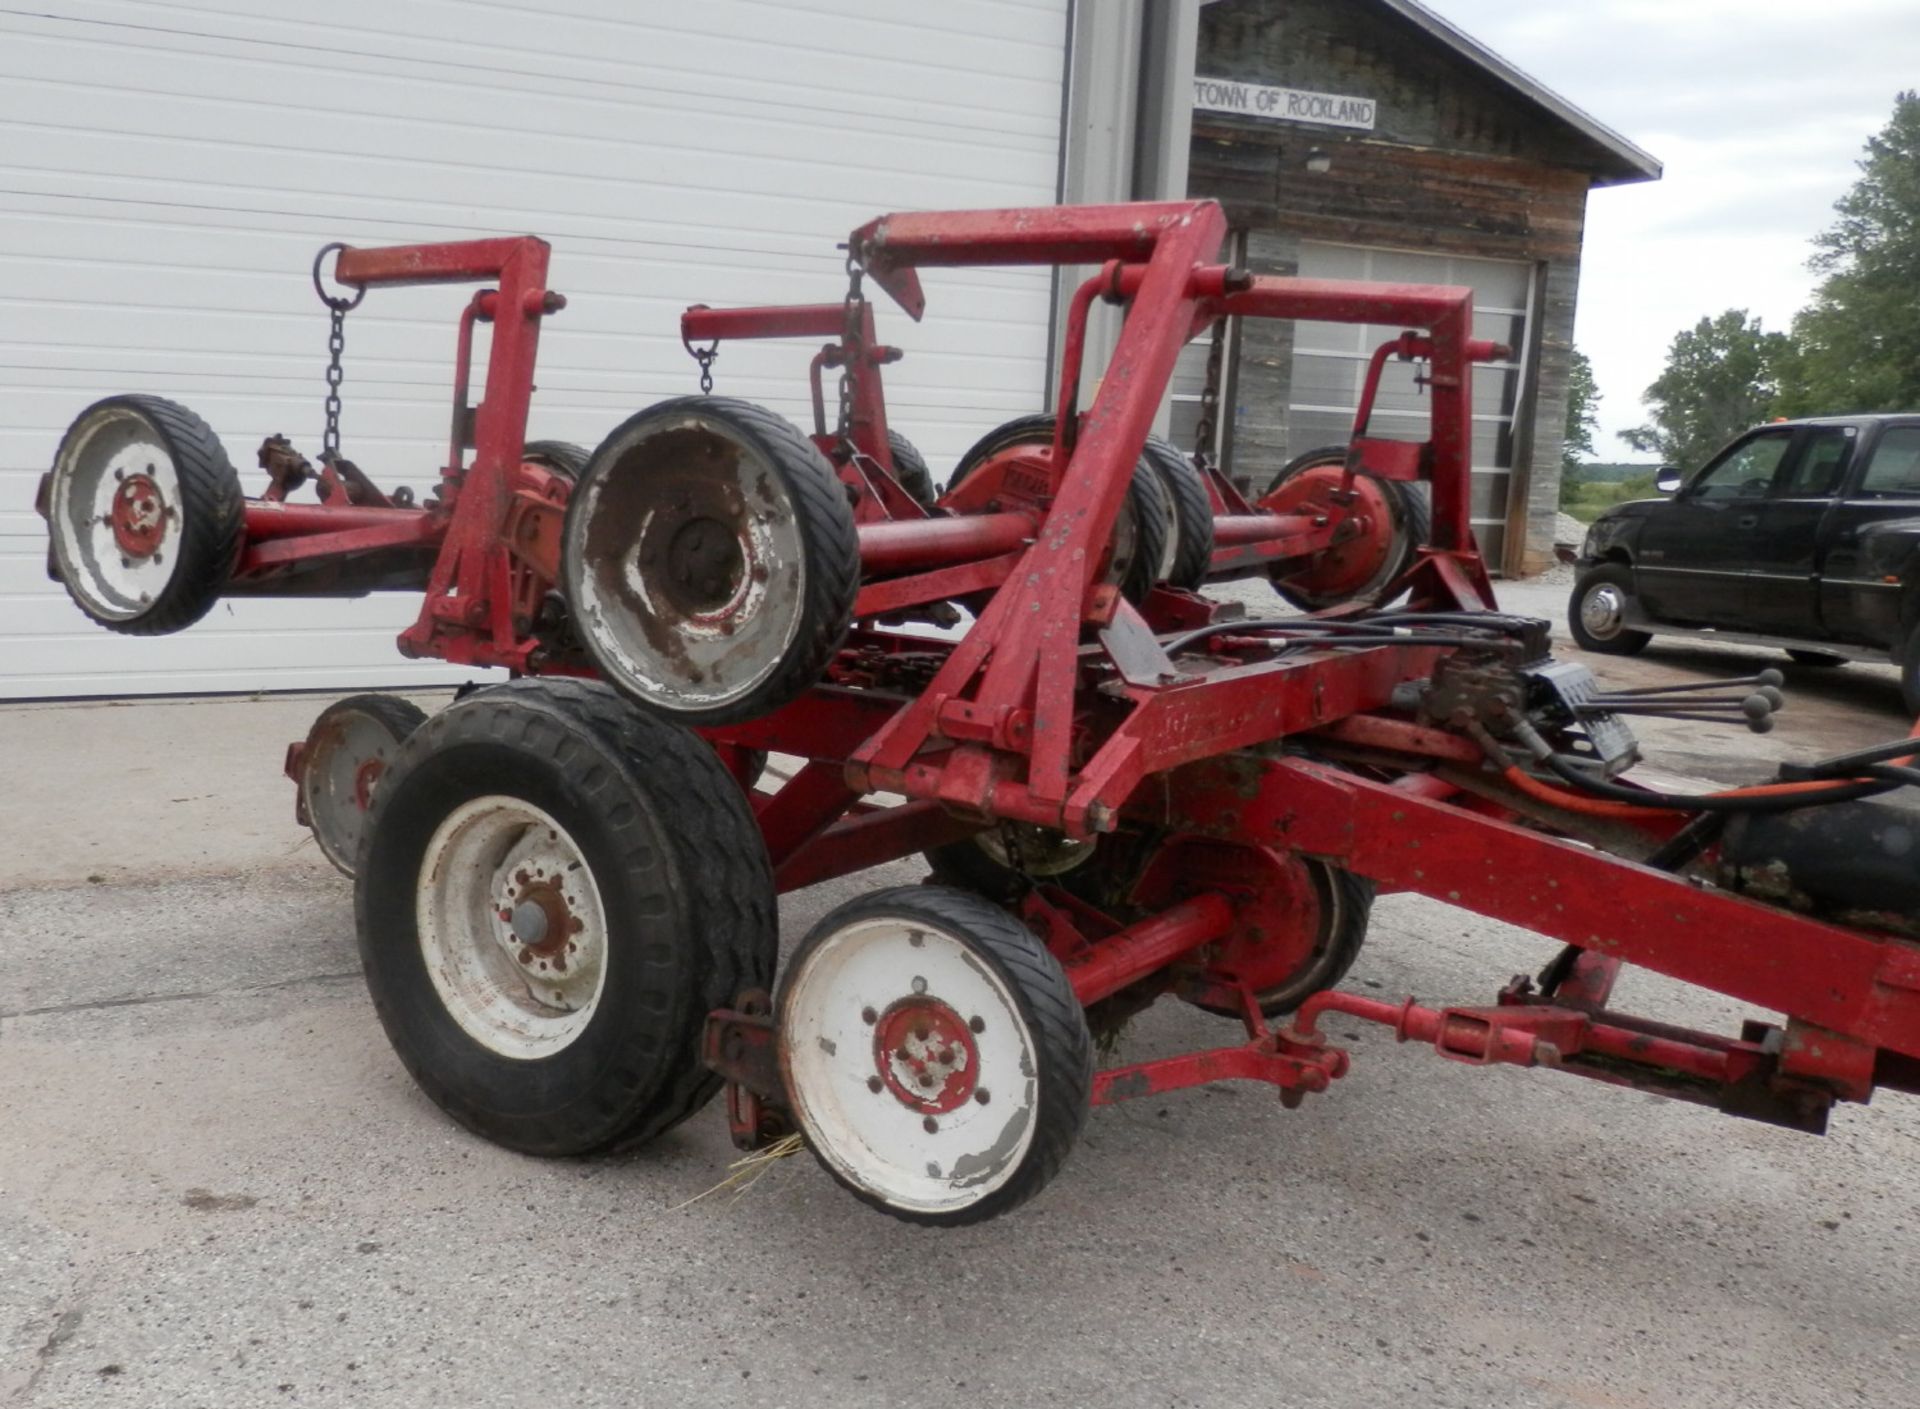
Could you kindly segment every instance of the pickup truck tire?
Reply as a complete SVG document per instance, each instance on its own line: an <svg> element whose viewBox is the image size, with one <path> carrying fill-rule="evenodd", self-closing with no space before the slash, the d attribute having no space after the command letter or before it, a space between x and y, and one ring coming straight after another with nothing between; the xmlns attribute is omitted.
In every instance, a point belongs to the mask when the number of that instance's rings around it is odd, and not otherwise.
<svg viewBox="0 0 1920 1409"><path fill-rule="evenodd" d="M1572 636L1581 649L1602 654L1631 655L1643 650L1651 639L1650 633L1627 628L1623 623L1633 600L1631 570L1625 564L1607 563L1593 569L1578 580L1569 600L1568 623Z"/></svg>
<svg viewBox="0 0 1920 1409"><path fill-rule="evenodd" d="M1900 684L1903 704L1908 715L1920 720L1920 623L1911 628L1895 658L1900 670Z"/></svg>
<svg viewBox="0 0 1920 1409"><path fill-rule="evenodd" d="M1842 666L1848 662L1846 657L1816 650L1794 649L1787 649L1785 653L1795 664L1812 668L1830 668Z"/></svg>

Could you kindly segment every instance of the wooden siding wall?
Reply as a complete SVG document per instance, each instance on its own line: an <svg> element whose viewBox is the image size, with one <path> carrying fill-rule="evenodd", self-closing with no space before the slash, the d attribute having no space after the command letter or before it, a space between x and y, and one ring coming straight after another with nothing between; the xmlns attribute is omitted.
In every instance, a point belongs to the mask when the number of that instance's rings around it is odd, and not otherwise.
<svg viewBox="0 0 1920 1409"><path fill-rule="evenodd" d="M1188 191L1221 201L1233 226L1248 231L1248 263L1260 272L1293 273L1301 239L1530 262L1538 268L1535 319L1510 480L1505 570L1527 571L1550 563L1559 489L1568 371L1589 173L1579 135L1532 109L1386 10L1363 0L1218 0L1202 10L1197 70L1201 75L1373 98L1378 104L1375 130L1367 132L1195 111ZM1289 445L1285 427L1292 327L1250 322L1244 329L1233 432L1236 474L1262 479L1304 446ZM1313 174L1303 164L1314 146L1332 158L1329 172Z"/></svg>

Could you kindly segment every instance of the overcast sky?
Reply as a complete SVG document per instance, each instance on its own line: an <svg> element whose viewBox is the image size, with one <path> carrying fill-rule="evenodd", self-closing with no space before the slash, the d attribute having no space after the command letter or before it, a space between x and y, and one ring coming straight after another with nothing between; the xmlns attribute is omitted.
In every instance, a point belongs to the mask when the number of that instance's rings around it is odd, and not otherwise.
<svg viewBox="0 0 1920 1409"><path fill-rule="evenodd" d="M1575 342L1593 359L1601 394L1599 456L1638 459L1613 434L1646 419L1640 395L1661 370L1674 332L1729 307L1748 308L1773 329L1785 330L1816 282L1806 266L1812 236L1832 221L1832 203L1852 182L1864 141L1887 123L1897 91L1920 87L1920 0L1464 0L1425 0L1429 7L1665 163L1658 183L1598 189L1590 196Z"/></svg>

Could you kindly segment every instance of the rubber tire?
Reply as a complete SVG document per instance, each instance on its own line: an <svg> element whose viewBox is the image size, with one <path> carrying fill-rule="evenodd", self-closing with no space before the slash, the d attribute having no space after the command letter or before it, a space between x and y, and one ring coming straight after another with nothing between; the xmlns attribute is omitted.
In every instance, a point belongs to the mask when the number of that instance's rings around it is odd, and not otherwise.
<svg viewBox="0 0 1920 1409"><path fill-rule="evenodd" d="M535 1155L581 1155L644 1144L700 1109L721 1084L699 1057L706 1014L773 978L778 933L772 873L752 812L736 783L699 735L636 711L598 682L519 680L477 692L433 717L407 741L377 796L355 897L359 946L376 1012L402 1062L428 1097L462 1126L508 1148ZM561 822L589 857L610 923L607 985L593 1018L575 1040L553 1055L529 1062L500 1057L467 1036L439 1001L420 954L415 917L419 861L434 830L454 808L473 797L516 789Z"/></svg>
<svg viewBox="0 0 1920 1409"><path fill-rule="evenodd" d="M796 514L807 565L801 622L794 640L778 666L747 695L722 706L665 713L649 701L629 696L636 706L690 727L709 727L746 721L772 712L815 685L849 634L861 573L859 543L847 491L817 446L788 421L761 406L734 398L690 396L663 401L635 414L608 435L601 448L623 435L630 426L651 417L686 410L729 421L743 438L752 439L779 473ZM579 492L571 496L561 541L568 549L576 540L575 516L591 498ZM603 670L591 632L578 631L587 652ZM563 568L563 591L572 584L575 574Z"/></svg>
<svg viewBox="0 0 1920 1409"><path fill-rule="evenodd" d="M1165 554L1167 529L1173 515L1173 506L1159 476L1144 455L1136 464L1130 481L1128 503L1133 508L1136 531L1135 551L1120 584L1124 596L1136 605L1144 601L1158 579L1159 564ZM976 442L961 458L948 480L948 491L959 485L978 464L1009 447L1026 444L1052 444L1056 420L1051 413L1042 413L1016 418L999 426Z"/></svg>
<svg viewBox="0 0 1920 1409"><path fill-rule="evenodd" d="M1312 962L1288 983L1256 994L1263 1016L1274 1019L1293 1012L1314 993L1337 986L1346 975L1362 950L1377 889L1371 880L1325 862L1304 858L1321 891L1322 905L1330 905L1331 926ZM1209 1004L1198 1004L1206 1010L1235 1020L1243 1017L1238 1007L1219 1007Z"/></svg>
<svg viewBox="0 0 1920 1409"><path fill-rule="evenodd" d="M1786 649L1785 653L1794 664L1810 668L1837 668L1847 664L1849 658L1822 651L1803 649Z"/></svg>
<svg viewBox="0 0 1920 1409"><path fill-rule="evenodd" d="M1345 599L1320 599L1274 580L1275 591L1291 605L1303 611L1318 611L1364 597L1372 607L1384 607L1402 595L1401 591L1387 595L1386 588L1411 566L1418 549L1432 541L1431 509L1426 499L1413 485L1369 476L1393 502L1404 527L1402 552L1387 571L1376 574L1372 595L1361 594ZM1284 465L1267 487L1269 496L1291 477L1310 468L1346 464L1347 446L1324 446L1296 456Z"/></svg>
<svg viewBox="0 0 1920 1409"><path fill-rule="evenodd" d="M1083 1011L1059 962L1032 931L1010 914L980 897L961 890L925 885L888 888L846 902L821 919L800 943L786 965L775 1005L776 1021L782 1022L793 976L801 972L807 956L830 932L872 916L922 918L930 925L971 938L976 959L993 970L1014 996L1034 1045L1035 1073L1041 1088L1035 1132L1023 1165L1008 1181L975 1204L950 1212L932 1213L902 1209L855 1185L816 1151L815 1157L832 1178L864 1203L907 1223L951 1227L979 1223L1009 1211L1037 1195L1061 1169L1089 1113L1093 1073L1092 1042Z"/></svg>
<svg viewBox="0 0 1920 1409"><path fill-rule="evenodd" d="M1569 630L1576 644L1583 650L1601 654L1629 656L1644 650L1652 638L1650 633L1622 628L1614 637L1604 639L1593 637L1584 626L1581 616L1581 603L1588 588L1599 583L1609 583L1619 588L1631 601L1632 595L1631 569L1625 564L1609 562L1600 565L1578 579L1569 598L1568 613Z"/></svg>
<svg viewBox="0 0 1920 1409"><path fill-rule="evenodd" d="M240 553L244 523L244 500L239 477L217 435L205 421L177 402L146 394L122 394L101 399L79 414L66 432L102 408L119 407L134 411L156 431L174 462L182 501L179 508L182 525L176 570L166 586L145 611L121 620L98 616L69 588L69 597L90 620L118 634L152 636L176 633L201 620L221 597ZM64 435L59 452L64 453L67 439Z"/></svg>
<svg viewBox="0 0 1920 1409"><path fill-rule="evenodd" d="M556 440L542 440L525 443L522 454L523 461L540 465L569 480L577 483L591 459L591 452L578 444Z"/></svg>
<svg viewBox="0 0 1920 1409"><path fill-rule="evenodd" d="M922 508L932 509L939 495L928 463L911 441L897 431L890 429L888 435L889 450L893 461L895 479Z"/></svg>
<svg viewBox="0 0 1920 1409"><path fill-rule="evenodd" d="M1173 505L1176 546L1166 581L1170 586L1191 590L1200 587L1209 572L1214 546L1214 506L1205 479L1193 461L1175 446L1159 437L1148 437L1143 454L1157 474Z"/></svg>
<svg viewBox="0 0 1920 1409"><path fill-rule="evenodd" d="M427 713L411 701L392 694L366 693L346 697L331 704L318 715L308 733L308 749L325 722L335 715L356 712L369 716L382 725L397 745L403 745L428 718ZM319 828L312 825L312 807L304 774L299 789L302 803L309 815L309 825L320 853L349 880L354 878L359 868L359 847L352 858L337 855L322 841ZM362 848L371 828L363 827Z"/></svg>

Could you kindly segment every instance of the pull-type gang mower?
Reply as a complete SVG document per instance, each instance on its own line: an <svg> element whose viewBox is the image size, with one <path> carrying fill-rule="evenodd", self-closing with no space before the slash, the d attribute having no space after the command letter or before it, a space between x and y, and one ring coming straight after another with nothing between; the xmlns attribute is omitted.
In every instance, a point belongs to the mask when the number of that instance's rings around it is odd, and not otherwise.
<svg viewBox="0 0 1920 1409"><path fill-rule="evenodd" d="M271 489L246 500L214 434L183 409L149 397L112 397L81 413L42 489L55 573L89 616L123 632L179 630L221 596L423 591L402 653L513 671L432 717L378 695L333 705L289 757L305 816L355 883L359 941L374 1002L402 1062L455 1120L517 1150L566 1155L639 1143L687 1116L724 1085L735 1140L748 1148L797 1131L838 1181L888 1213L947 1225L991 1217L1036 1193L1060 1166L1090 1106L1234 1077L1271 1083L1288 1105L1331 1086L1349 1060L1320 1030L1325 1013L1378 1022L1458 1063L1544 1066L1818 1133L1834 1102L1920 1086L1920 902L1902 813L1879 796L1920 780L1903 739L1757 786L1683 798L1635 784L1631 711L1768 723L1778 677L1723 690L1603 694L1582 666L1550 660L1545 623L1499 614L1468 525L1470 374L1502 350L1474 339L1468 290L1257 277L1215 263L1224 218L1210 202L886 216L852 233L844 305L688 313L683 332L706 372L719 339L819 336L813 438L758 407L705 395L663 402L625 421L591 454L525 442L538 330L564 303L546 287L548 246L533 238L338 252L341 286L484 281L461 321L451 454L428 503L380 490L329 443L317 470L277 436L261 450ZM1314 319L1406 326L1372 361L1369 396L1389 355L1424 363L1431 430L1419 444L1357 432L1343 454L1293 465L1259 502L1149 436L1181 346L1227 316ZM919 318L922 267L1097 265L1072 302L1053 418L1025 419L986 438L938 495L886 421L868 279ZM1378 888L1416 891L1560 941L1558 957L1484 1006L1437 1009L1340 992ZM1096 1071L1090 1034L1170 995L1245 1025L1232 1044ZM1785 1017L1716 1036L1616 1013L1607 1000L1621 965L1638 964ZM923 852L935 883L876 891L827 915L776 972L776 894ZM1080 408L1087 312L1097 298L1126 305L1126 321L1091 406ZM1299 610L1264 618L1197 592L1209 577L1266 573ZM493 324L483 400L465 405L474 322ZM759 775L769 751L803 761L776 789ZM841 374L837 425L817 392L823 370ZM320 503L291 497L317 473Z"/></svg>

